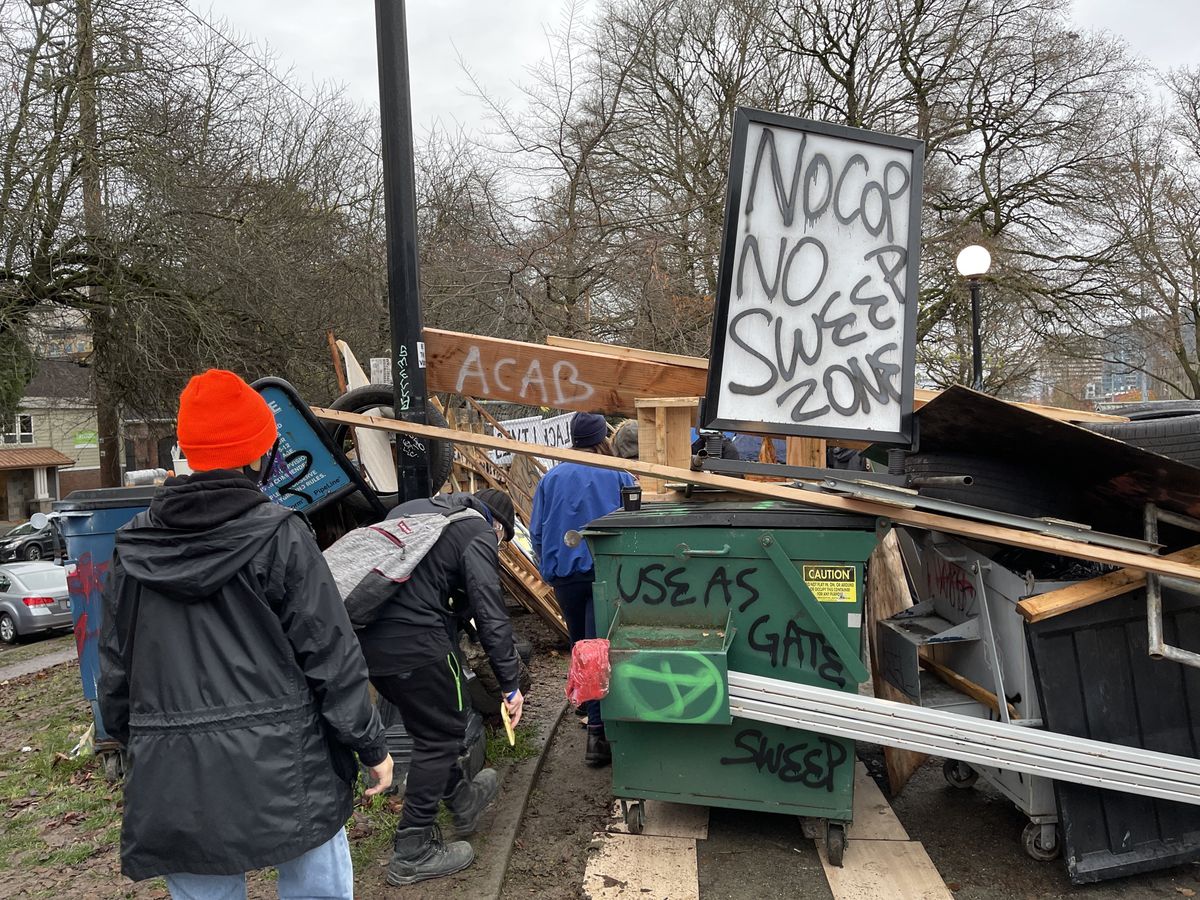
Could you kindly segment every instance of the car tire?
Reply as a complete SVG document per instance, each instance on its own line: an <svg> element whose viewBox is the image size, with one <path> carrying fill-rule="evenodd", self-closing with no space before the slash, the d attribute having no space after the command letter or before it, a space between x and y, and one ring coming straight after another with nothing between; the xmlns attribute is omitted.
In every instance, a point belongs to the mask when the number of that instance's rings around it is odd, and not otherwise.
<svg viewBox="0 0 1200 900"><path fill-rule="evenodd" d="M1126 405L1110 411L1113 415L1123 416L1135 421L1144 421L1200 414L1200 401L1194 400L1174 400L1149 402Z"/></svg>
<svg viewBox="0 0 1200 900"><path fill-rule="evenodd" d="M1145 450L1200 468L1200 414L1190 414L1151 419L1142 419L1126 422L1111 422L1087 423L1086 427L1090 430Z"/></svg>
<svg viewBox="0 0 1200 900"><path fill-rule="evenodd" d="M363 413L374 408L391 412L394 402L394 395L391 386L371 384L345 392L330 404L331 409L344 412ZM421 442L428 446L432 492L436 494L449 478L453 463L454 451L452 442L440 439L429 439ZM335 445L340 448L344 446L350 426L336 422L326 422L325 426ZM434 406L427 406L427 420L430 425L443 428L449 427L444 417ZM378 493L380 500L389 508L397 504L396 494Z"/></svg>
<svg viewBox="0 0 1200 900"><path fill-rule="evenodd" d="M41 547L35 543L30 543L22 552L22 558L28 561L35 561L43 559L43 555Z"/></svg>
<svg viewBox="0 0 1200 900"><path fill-rule="evenodd" d="M0 616L0 642L7 644L15 644L19 642L20 637L17 631L15 621L9 613L2 613Z"/></svg>

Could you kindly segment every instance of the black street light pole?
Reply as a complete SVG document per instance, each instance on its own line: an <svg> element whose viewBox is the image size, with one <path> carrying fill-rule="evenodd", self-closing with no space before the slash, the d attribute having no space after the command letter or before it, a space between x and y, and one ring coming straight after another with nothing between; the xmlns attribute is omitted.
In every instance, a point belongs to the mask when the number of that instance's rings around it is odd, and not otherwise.
<svg viewBox="0 0 1200 900"><path fill-rule="evenodd" d="M406 421L426 424L426 399L425 357L422 333L417 236L413 139L404 0L375 0L380 92L390 325L391 329L395 415ZM403 435L397 435L397 466L400 501L431 496L432 488L426 444Z"/></svg>
<svg viewBox="0 0 1200 900"><path fill-rule="evenodd" d="M969 277L969 287L971 300L972 340L973 357L972 362L972 388L977 391L983 391L983 369L981 335L980 292L980 277Z"/></svg>

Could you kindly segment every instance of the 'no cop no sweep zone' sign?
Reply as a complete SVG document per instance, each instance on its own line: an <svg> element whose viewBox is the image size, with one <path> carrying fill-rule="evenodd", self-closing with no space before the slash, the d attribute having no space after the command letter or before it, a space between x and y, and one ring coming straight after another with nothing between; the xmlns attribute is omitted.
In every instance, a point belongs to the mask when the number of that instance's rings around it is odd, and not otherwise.
<svg viewBox="0 0 1200 900"><path fill-rule="evenodd" d="M740 108L735 117L718 294L705 411L708 427L740 431L908 443L911 439L923 144L915 140Z"/></svg>

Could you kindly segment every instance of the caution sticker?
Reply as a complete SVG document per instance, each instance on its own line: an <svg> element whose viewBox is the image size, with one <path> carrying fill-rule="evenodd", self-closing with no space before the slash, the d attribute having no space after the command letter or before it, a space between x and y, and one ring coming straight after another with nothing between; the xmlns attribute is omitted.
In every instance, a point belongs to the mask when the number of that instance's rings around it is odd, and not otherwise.
<svg viewBox="0 0 1200 900"><path fill-rule="evenodd" d="M815 563L802 565L803 580L819 602L826 603L855 603L857 599L857 566L846 564Z"/></svg>

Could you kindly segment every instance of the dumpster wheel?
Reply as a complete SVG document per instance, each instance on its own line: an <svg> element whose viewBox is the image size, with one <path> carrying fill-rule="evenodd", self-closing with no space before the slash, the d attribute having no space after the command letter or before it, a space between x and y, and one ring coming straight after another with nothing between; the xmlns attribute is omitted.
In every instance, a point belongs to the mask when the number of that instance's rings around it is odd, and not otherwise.
<svg viewBox="0 0 1200 900"><path fill-rule="evenodd" d="M645 809L644 802L640 801L624 805L624 814L625 822L631 834L642 834L645 826Z"/></svg>
<svg viewBox="0 0 1200 900"><path fill-rule="evenodd" d="M846 832L844 823L827 822L825 839L827 858L832 866L842 867L846 845Z"/></svg>
<svg viewBox="0 0 1200 900"><path fill-rule="evenodd" d="M1061 846L1053 826L1044 826L1035 822L1029 822L1022 831L1022 841L1025 852L1031 859L1042 862L1050 861L1055 859L1061 854Z"/></svg>
<svg viewBox="0 0 1200 900"><path fill-rule="evenodd" d="M948 784L957 789L969 789L975 784L979 777L979 773L967 764L957 760L946 760L943 765L943 774Z"/></svg>

